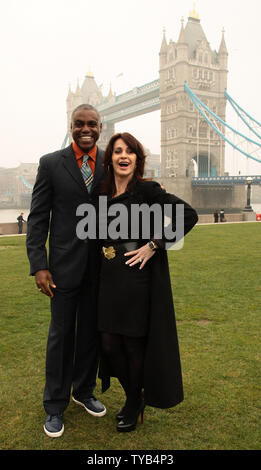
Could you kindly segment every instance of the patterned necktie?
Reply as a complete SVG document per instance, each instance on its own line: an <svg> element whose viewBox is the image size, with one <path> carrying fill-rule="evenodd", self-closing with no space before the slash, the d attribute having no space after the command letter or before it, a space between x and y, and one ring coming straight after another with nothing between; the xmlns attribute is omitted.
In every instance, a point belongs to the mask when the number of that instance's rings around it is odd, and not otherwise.
<svg viewBox="0 0 261 470"><path fill-rule="evenodd" d="M93 174L91 169L88 163L89 156L88 155L84 155L83 157L83 161L81 171L86 187L89 193L91 191L93 180Z"/></svg>

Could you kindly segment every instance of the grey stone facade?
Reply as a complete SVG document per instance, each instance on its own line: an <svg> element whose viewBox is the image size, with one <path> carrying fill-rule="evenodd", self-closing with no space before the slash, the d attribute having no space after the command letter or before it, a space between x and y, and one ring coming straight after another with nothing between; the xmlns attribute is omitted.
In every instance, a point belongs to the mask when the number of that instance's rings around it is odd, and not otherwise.
<svg viewBox="0 0 261 470"><path fill-rule="evenodd" d="M22 208L28 208L30 205L32 188L35 181L36 173L37 173L38 163L20 163L19 167L13 168L0 168L0 208L13 208L17 207Z"/></svg>
<svg viewBox="0 0 261 470"><path fill-rule="evenodd" d="M159 55L159 104L161 111L161 162L160 177L165 178L181 178L186 186L190 178L194 176L220 176L224 174L224 159L225 143L210 127L200 115L184 89L184 82L186 82L196 95L212 110L225 121L226 109L226 102L224 96L224 91L227 85L227 63L228 55L223 32L218 52L212 50L203 30L198 16L195 10L191 12L185 27L183 19L177 43L170 40L168 44L164 33ZM88 72L81 87L78 85L74 94L70 89L67 98L67 128L70 142L71 141L70 128L71 113L76 106L82 103L88 103L96 106L109 107L114 101L115 97L110 89L108 97L103 96L101 90L96 83L92 73ZM114 132L114 122L105 121L99 143L104 148L110 137ZM122 107L128 104L123 102Z"/></svg>
<svg viewBox="0 0 261 470"><path fill-rule="evenodd" d="M245 187L233 185L207 185L194 187L191 179L196 176L224 176L225 143L207 123L196 108L183 87L185 82L207 107L226 122L226 101L224 92L227 87L228 63L228 54L223 30L218 51L212 49L200 22L198 15L194 9L190 14L185 26L183 18L177 42L171 40L167 43L165 31L159 53L159 74L158 95L158 107L161 111L161 158L148 158L146 169L146 176L152 177L158 181L169 191L176 194L190 203L198 210L204 212L212 211L217 208L234 209L239 210L244 207L245 193ZM108 111L117 101L116 97L111 90L108 96L104 97L96 83L92 73L88 73L81 88L77 86L75 93L69 90L67 102L68 130L69 134L71 112L79 104L86 102ZM115 117L114 121L106 120L99 143L104 148L110 137L114 132ZM124 98L132 98L135 105L135 89L124 94L116 107L114 111L123 110L129 104Z"/></svg>
<svg viewBox="0 0 261 470"><path fill-rule="evenodd" d="M171 40L167 43L164 31L159 57L161 120L161 177L166 178L187 178L195 176L220 176L224 174L224 153L225 147L224 143L203 119L184 90L184 82L186 82L196 95L216 114L224 120L226 113L226 102L224 96L224 91L227 85L227 63L228 55L223 32L218 53L212 50L203 30L198 16L195 11L190 14L185 28L183 19L180 32L177 42Z"/></svg>

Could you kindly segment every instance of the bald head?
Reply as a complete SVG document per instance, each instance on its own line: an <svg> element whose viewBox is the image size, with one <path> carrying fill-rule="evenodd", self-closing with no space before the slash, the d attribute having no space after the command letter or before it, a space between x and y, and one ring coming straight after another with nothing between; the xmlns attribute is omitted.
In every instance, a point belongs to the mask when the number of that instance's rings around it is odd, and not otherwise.
<svg viewBox="0 0 261 470"><path fill-rule="evenodd" d="M99 119L99 122L101 122L100 114L99 113L95 107L89 104L81 104L74 109L72 113L71 120L73 121L75 113L80 110L89 110L94 111L97 115Z"/></svg>

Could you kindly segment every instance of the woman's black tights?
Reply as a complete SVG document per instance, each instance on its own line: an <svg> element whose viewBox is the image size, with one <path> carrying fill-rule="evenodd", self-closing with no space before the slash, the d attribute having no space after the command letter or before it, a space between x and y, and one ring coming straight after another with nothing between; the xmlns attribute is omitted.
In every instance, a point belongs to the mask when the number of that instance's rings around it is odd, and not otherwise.
<svg viewBox="0 0 261 470"><path fill-rule="evenodd" d="M126 394L127 399L135 401L139 401L141 396L141 392L143 385L144 358L146 339L145 337L130 337L103 332L102 331L101 336L103 353L105 354L112 370L113 375L118 378Z"/></svg>

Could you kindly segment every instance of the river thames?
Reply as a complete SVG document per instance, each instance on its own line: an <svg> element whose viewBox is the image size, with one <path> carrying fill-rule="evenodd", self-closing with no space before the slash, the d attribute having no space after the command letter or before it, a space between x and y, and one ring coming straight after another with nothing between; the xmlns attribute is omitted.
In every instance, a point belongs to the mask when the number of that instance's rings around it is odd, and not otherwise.
<svg viewBox="0 0 261 470"><path fill-rule="evenodd" d="M0 209L0 223L13 223L17 222L17 218L21 213L22 211L24 214L24 218L26 221L29 213L29 209Z"/></svg>
<svg viewBox="0 0 261 470"><path fill-rule="evenodd" d="M17 222L17 217L22 213L20 212L24 212L24 218L26 221L29 214L29 209L0 209L0 223L13 223ZM261 212L261 204L252 204L252 207L255 212L260 214Z"/></svg>

